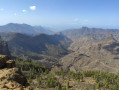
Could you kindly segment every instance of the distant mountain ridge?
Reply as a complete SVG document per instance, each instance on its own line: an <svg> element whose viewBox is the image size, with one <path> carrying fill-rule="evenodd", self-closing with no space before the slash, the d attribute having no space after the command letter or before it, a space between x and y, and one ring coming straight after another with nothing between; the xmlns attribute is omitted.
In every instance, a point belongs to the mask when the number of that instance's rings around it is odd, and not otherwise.
<svg viewBox="0 0 119 90"><path fill-rule="evenodd" d="M71 39L79 39L81 37L87 36L88 37L92 37L96 39L100 39L108 37L108 35L112 34L115 39L119 41L119 30L117 29L109 29L95 28L81 27L83 28L77 29L73 29L67 30L60 32L62 34L66 36Z"/></svg>
<svg viewBox="0 0 119 90"><path fill-rule="evenodd" d="M37 26L36 28L36 26L32 26L27 24L21 24L13 23L9 23L9 24L1 26L0 27L0 32L8 32L17 33L28 34L32 35L40 33L51 34L55 33L54 32L50 30L46 29L41 26Z"/></svg>

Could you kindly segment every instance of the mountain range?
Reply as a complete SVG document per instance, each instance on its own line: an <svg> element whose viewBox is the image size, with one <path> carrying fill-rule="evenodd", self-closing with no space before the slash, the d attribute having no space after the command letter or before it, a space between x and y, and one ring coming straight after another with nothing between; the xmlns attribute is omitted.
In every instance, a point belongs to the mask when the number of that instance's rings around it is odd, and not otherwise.
<svg viewBox="0 0 119 90"><path fill-rule="evenodd" d="M12 55L17 57L17 56L21 57L22 55L30 57L30 58L38 60L43 58L46 57L44 58L49 57L58 57L56 58L66 55L69 51L67 49L69 46L71 42L71 40L62 35L54 34L54 35L38 34L33 36L17 33L11 33L8 37L7 35L7 39L6 37L4 38L3 36L4 40L6 38L6 40L9 46L9 50L10 50Z"/></svg>
<svg viewBox="0 0 119 90"><path fill-rule="evenodd" d="M17 57L27 56L35 60L38 60L45 64L46 64L51 67L53 66L51 65L59 65L63 68L67 70L75 71L84 70L98 70L111 72L115 73L119 73L119 70L117 69L119 66L119 41L119 30L117 29L109 29L93 28L83 27L79 29L66 30L62 32L57 33L50 35L45 34L41 33L35 35L19 33L7 32L0 32L0 34L2 37L8 44L9 49L12 56Z"/></svg>
<svg viewBox="0 0 119 90"><path fill-rule="evenodd" d="M115 39L118 40L119 40L119 30L117 29L109 29L95 28L82 27L82 28L77 29L73 29L65 30L59 33L63 34L63 35L68 37L69 38L74 40L75 39L79 39L80 37L84 37L84 36L88 37L92 37L96 39L100 39L108 37L108 35L112 34Z"/></svg>
<svg viewBox="0 0 119 90"><path fill-rule="evenodd" d="M52 31L47 29L42 27L43 26L33 26L26 24L21 24L13 23L9 23L9 24L1 26L0 27L0 32L4 32L7 33L5 32L19 33L25 34L34 35L40 33L51 34L55 33Z"/></svg>

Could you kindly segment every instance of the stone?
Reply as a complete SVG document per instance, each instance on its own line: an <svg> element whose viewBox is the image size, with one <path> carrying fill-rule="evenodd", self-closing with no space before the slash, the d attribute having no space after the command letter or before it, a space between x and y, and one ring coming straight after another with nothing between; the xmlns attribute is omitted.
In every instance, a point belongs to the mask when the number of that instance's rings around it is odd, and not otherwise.
<svg viewBox="0 0 119 90"><path fill-rule="evenodd" d="M12 68L15 67L15 61L11 60L8 60L6 63L6 67L8 68Z"/></svg>
<svg viewBox="0 0 119 90"><path fill-rule="evenodd" d="M16 82L10 82L12 81L9 82L6 84L5 85L6 88L13 89L21 87L21 85Z"/></svg>

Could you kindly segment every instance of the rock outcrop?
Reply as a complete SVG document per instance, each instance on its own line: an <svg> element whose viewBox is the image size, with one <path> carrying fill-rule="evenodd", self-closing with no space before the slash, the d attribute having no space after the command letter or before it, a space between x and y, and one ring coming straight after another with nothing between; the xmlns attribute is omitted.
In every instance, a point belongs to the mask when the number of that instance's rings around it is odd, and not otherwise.
<svg viewBox="0 0 119 90"><path fill-rule="evenodd" d="M19 69L20 68L16 68L15 66L15 62L13 60L9 60L9 57L5 55L0 55L0 90L32 90L31 87L28 86L27 80L24 75L23 75Z"/></svg>
<svg viewBox="0 0 119 90"><path fill-rule="evenodd" d="M0 37L0 54L5 55L6 55L10 56L10 52L9 51L7 42L5 41Z"/></svg>
<svg viewBox="0 0 119 90"><path fill-rule="evenodd" d="M4 68L6 65L7 60L9 60L9 57L4 55L0 55L0 68Z"/></svg>

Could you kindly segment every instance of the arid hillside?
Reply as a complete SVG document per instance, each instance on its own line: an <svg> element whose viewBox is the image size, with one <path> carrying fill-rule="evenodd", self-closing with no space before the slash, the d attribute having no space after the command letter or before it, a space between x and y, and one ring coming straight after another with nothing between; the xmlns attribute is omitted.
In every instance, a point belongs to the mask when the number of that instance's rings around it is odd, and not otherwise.
<svg viewBox="0 0 119 90"><path fill-rule="evenodd" d="M106 38L99 40L92 38L87 37L83 37L74 41L69 48L69 49L73 51L73 52L67 55L62 58L61 59L60 63L62 64L64 69L70 70L72 71L93 70L98 70L111 72L115 73L119 73L118 66L119 68L119 43L118 41L114 39L112 35L111 35Z"/></svg>

